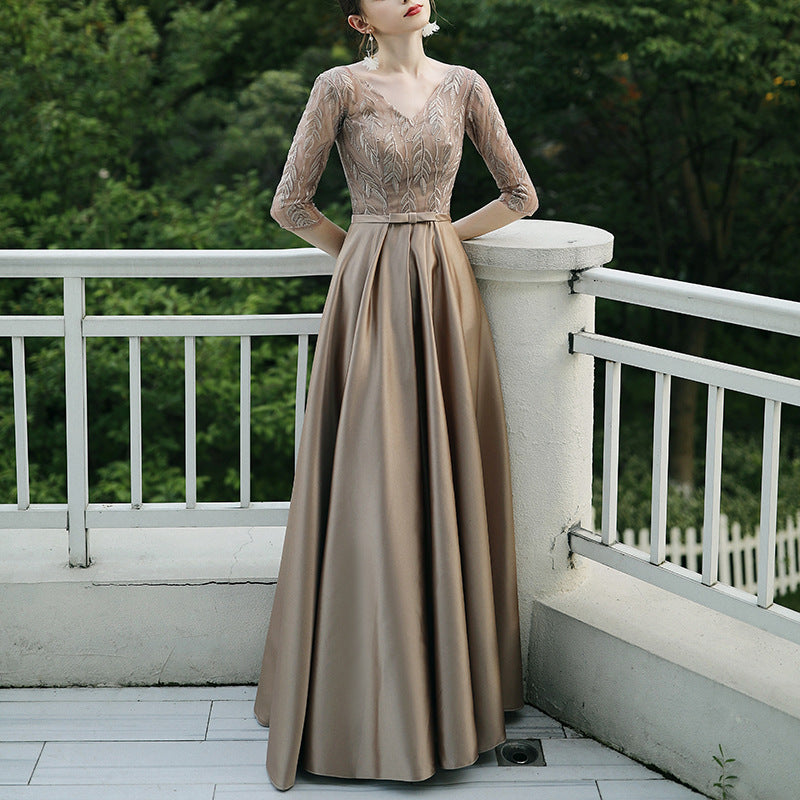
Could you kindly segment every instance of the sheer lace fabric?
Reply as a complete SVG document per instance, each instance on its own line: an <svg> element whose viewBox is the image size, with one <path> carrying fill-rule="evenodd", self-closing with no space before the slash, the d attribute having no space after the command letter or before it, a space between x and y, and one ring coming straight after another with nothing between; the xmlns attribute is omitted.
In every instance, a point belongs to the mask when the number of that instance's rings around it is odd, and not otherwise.
<svg viewBox="0 0 800 800"><path fill-rule="evenodd" d="M349 188L353 214L382 214L417 211L449 213L450 199L461 158L464 133L469 136L486 163L501 192L499 199L513 210L526 216L536 210L532 182L509 134L487 82L476 71L462 66L452 66L417 114L409 118L388 103L370 82L343 65L322 72L316 79L290 149L283 174L274 196L271 215L283 228L296 229L318 224L322 216L314 203L314 195L335 141Z"/></svg>

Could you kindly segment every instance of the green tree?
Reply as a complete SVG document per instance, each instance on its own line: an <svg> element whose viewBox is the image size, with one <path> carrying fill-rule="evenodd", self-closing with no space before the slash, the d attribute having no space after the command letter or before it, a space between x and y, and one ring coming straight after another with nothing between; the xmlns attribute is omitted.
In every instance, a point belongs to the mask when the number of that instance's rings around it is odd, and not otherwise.
<svg viewBox="0 0 800 800"><path fill-rule="evenodd" d="M786 297L800 297L800 274L792 268L800 179L796 147L798 42L795 22L800 0L764 2L667 0L646 3L509 0L453 0L438 18L443 30L424 44L433 57L475 67L487 77L541 196L540 216L584 221L614 231L621 267ZM187 248L290 247L304 244L269 219L268 207L311 83L321 69L355 60L357 40L335 2L238 0L6 0L0 14L0 247L164 247ZM255 308L319 310L327 282L149 281L90 286L90 302L98 313L118 311L135 298L143 314L166 308L221 312ZM599 303L600 326L658 343L800 376L800 354L760 331L741 337L728 327L672 318L665 323L643 309ZM127 455L110 433L127 431L123 347L97 344L109 372L90 372L97 433L92 480L108 498L125 495ZM59 342L28 342L33 437L58 432L64 404L52 393L64 364ZM454 217L472 211L496 193L490 174L467 141L452 203ZM59 287L53 282L1 282L0 313L59 313ZM695 395L675 385L672 472L687 487L690 483ZM349 211L344 180L335 152L318 190L318 205L345 227ZM221 388L204 399L210 420L233 412L225 394L235 378L236 354L209 340L202 348L233 360L220 369ZM60 468L44 464L59 448L31 441L40 456L34 479L48 497L63 493ZM0 432L11 432L8 342L0 342ZM740 399L726 400L731 426L743 442L757 439L759 414L739 413ZM626 376L640 428L648 428L652 386ZM280 389L264 400L264 419L285 417L293 397ZM263 368L292 370L290 342L264 353ZM153 393L175 428L182 389ZM165 346L146 356L156 371L170 363L180 372L180 353ZM164 476L182 474L181 447L163 446ZM209 430L208 453L229 443L213 424ZM208 459L207 486L231 483ZM0 481L13 494L12 459L6 458ZM178 484L165 479L164 491L173 496ZM292 449L284 430L279 447Z"/></svg>
<svg viewBox="0 0 800 800"><path fill-rule="evenodd" d="M84 247L267 248L303 244L269 220L268 207L311 82L292 69L274 70L252 58L245 65L235 56L259 4L163 2L14 0L0 5L0 205L0 247ZM260 313L320 310L327 281L297 281L88 281L86 300L91 313ZM291 482L296 341L268 338L253 341L253 498L287 498ZM90 431L90 484L93 500L125 500L129 495L126 343L97 340L89 345ZM181 498L183 470L182 415L182 354L179 342L163 340L143 346L145 492L150 500ZM238 488L238 439L229 429L238 415L238 357L234 340L210 339L198 342L198 368L214 378L198 383L198 460L201 498L222 499ZM64 500L63 347L59 341L30 340L26 343L32 492L35 502ZM61 314L60 286L57 281L1 281L0 313ZM0 341L0 427L2 454L0 495L14 497L13 420L9 341ZM339 191L321 202L335 219L345 220Z"/></svg>
<svg viewBox="0 0 800 800"><path fill-rule="evenodd" d="M536 0L457 0L454 14L470 28L474 59L494 76L511 124L528 135L519 142L542 188L542 213L599 225L614 231L623 268L701 283L787 297L800 297L800 281L793 265L800 194L800 154L795 143L800 124L800 33L798 0L709 0L700 4L687 0L636 1L632 0ZM693 481L697 385L677 380L674 388L670 462L673 480L690 489ZM709 350L707 320L675 317L649 334L678 349L701 356ZM643 317L635 312L616 322L634 323Z"/></svg>

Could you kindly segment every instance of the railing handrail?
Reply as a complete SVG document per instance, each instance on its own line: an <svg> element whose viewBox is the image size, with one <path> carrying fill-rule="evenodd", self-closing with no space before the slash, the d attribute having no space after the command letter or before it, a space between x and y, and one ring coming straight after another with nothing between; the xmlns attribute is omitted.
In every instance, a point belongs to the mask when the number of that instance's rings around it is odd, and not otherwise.
<svg viewBox="0 0 800 800"><path fill-rule="evenodd" d="M800 380L793 378L655 347L594 333L578 332L571 336L571 352L590 354L600 359L661 373L766 399L772 399L800 407Z"/></svg>
<svg viewBox="0 0 800 800"><path fill-rule="evenodd" d="M774 604L777 533L778 471L782 404L800 405L800 380L710 360L585 331L575 331L570 335L570 352L590 355L605 361L605 377L602 518L599 533L576 525L570 533L570 546L573 551L800 643L800 614ZM719 582L720 509L724 394L729 389L764 399L760 519L757 552L755 596ZM572 292L800 336L800 303L631 273L600 268L573 274ZM701 572L696 572L668 562L666 516L671 378L684 378L708 387ZM645 369L654 375L652 486L649 555L620 542L617 521L621 372L623 364Z"/></svg>
<svg viewBox="0 0 800 800"><path fill-rule="evenodd" d="M648 275L621 271L604 267L599 267L576 272L572 288L574 292L664 310L800 337L800 302L708 286Z"/></svg>
<svg viewBox="0 0 800 800"><path fill-rule="evenodd" d="M234 314L212 315L207 314L167 315L144 315L84 316L83 321L83 333L86 338L98 337L153 336L215 336L236 337L252 335L284 335L315 334L319 328L320 312L311 313L244 315ZM64 315L21 316L0 315L0 337L64 337Z"/></svg>
<svg viewBox="0 0 800 800"><path fill-rule="evenodd" d="M283 250L218 251L138 250L9 250L0 252L0 278L54 278L63 282L64 312L59 315L0 315L0 336L11 338L17 487L17 504L0 506L0 528L67 528L70 565L89 566L89 527L156 527L285 524L289 503L276 501L252 502L250 488L251 336L297 336L298 347L295 383L295 460L304 416L309 341L319 330L321 313L275 314L130 315L86 316L85 280L98 277L145 278L305 277L331 274L336 260L314 247ZM196 423L196 338L208 336L238 337L240 344L240 496L238 502L215 504L197 502ZM186 497L183 503L147 503L142 495L142 420L141 339L147 337L176 337L184 339L185 427L185 471ZM129 356L131 503L92 504L88 496L86 340L95 337L128 338ZM65 359L67 503L36 503L30 492L25 354L25 339L31 337L63 338Z"/></svg>
<svg viewBox="0 0 800 800"><path fill-rule="evenodd" d="M335 262L333 257L316 248L303 248L248 250L182 250L146 249L95 250L77 249L30 250L18 249L0 250L0 278L176 278L228 278L259 277L271 278L300 277L332 274Z"/></svg>

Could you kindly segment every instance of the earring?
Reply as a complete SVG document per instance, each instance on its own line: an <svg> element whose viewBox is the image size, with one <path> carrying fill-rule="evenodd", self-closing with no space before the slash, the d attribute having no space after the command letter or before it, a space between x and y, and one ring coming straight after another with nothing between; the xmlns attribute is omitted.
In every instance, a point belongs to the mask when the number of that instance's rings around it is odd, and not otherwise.
<svg viewBox="0 0 800 800"><path fill-rule="evenodd" d="M422 29L422 36L427 37L431 35L441 29L435 21L433 22L428 22Z"/></svg>
<svg viewBox="0 0 800 800"><path fill-rule="evenodd" d="M372 71L377 70L378 66L378 58L375 53L374 44L374 39L370 31L367 47L367 54L363 60L365 68Z"/></svg>

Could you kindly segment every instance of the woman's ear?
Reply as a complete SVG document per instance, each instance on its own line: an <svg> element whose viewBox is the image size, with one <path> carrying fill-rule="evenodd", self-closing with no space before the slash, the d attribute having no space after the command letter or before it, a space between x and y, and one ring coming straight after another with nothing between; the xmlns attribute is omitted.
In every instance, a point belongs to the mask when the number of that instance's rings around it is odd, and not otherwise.
<svg viewBox="0 0 800 800"><path fill-rule="evenodd" d="M355 30L362 34L368 33L369 24L359 15L352 14L348 16L347 21Z"/></svg>

